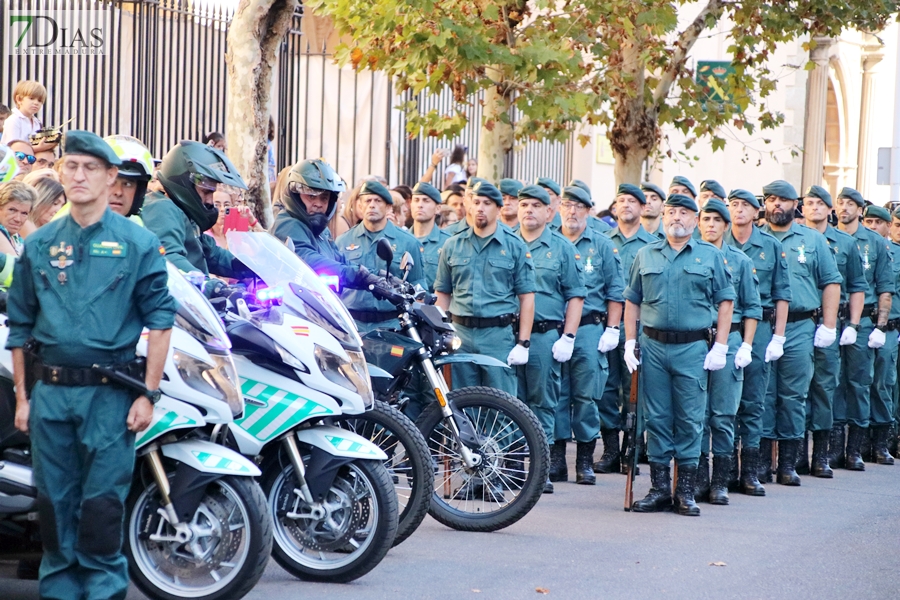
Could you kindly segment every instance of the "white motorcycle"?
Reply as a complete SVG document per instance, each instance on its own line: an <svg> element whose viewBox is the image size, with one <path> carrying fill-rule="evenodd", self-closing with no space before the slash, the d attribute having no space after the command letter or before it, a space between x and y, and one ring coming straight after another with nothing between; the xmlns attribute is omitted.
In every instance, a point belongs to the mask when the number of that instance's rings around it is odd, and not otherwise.
<svg viewBox="0 0 900 600"><path fill-rule="evenodd" d="M272 544L272 530L262 491L253 478L261 474L255 463L211 440L243 412L243 401L237 389L237 376L223 325L205 298L169 263L169 291L179 304L160 390L164 395L155 406L151 425L136 437L137 460L131 491L126 503L124 551L128 557L131 579L146 596L162 599L195 598L212 600L240 598L250 591L262 575ZM0 349L0 417L4 419L0 431L0 529L5 535L0 554L18 558L37 556L40 550L28 438L10 428L3 413L14 409L10 351ZM104 368L104 372L119 385L139 393L145 390L143 382ZM146 356L147 338L143 335L137 347L138 356ZM9 328L0 326L0 348L4 347Z"/></svg>

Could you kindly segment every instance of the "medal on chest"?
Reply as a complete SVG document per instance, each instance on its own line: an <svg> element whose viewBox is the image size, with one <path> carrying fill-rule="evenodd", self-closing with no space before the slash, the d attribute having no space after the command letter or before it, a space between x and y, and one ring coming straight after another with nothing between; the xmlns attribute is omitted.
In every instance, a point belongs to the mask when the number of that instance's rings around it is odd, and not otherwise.
<svg viewBox="0 0 900 600"><path fill-rule="evenodd" d="M594 265L592 261L592 257L588 257L585 263L584 270L588 273L592 273L594 270Z"/></svg>
<svg viewBox="0 0 900 600"><path fill-rule="evenodd" d="M55 259L50 261L50 264L54 267L60 269L64 269L74 263L70 258L73 252L73 248L71 245L67 245L62 240L58 246L52 246L49 251L50 256ZM59 283L65 283L62 279Z"/></svg>
<svg viewBox="0 0 900 600"><path fill-rule="evenodd" d="M807 260L807 258L805 252L805 245L806 244L802 245L798 248L798 255L797 259L798 263L802 264L806 264Z"/></svg>
<svg viewBox="0 0 900 600"><path fill-rule="evenodd" d="M866 271L871 269L871 264L869 260L869 247L867 244L864 249L863 262L863 266Z"/></svg>

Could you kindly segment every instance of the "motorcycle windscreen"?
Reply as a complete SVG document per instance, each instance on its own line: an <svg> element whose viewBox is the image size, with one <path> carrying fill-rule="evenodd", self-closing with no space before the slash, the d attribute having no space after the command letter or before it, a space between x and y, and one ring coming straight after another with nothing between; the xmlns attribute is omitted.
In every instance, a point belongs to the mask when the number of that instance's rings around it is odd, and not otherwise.
<svg viewBox="0 0 900 600"><path fill-rule="evenodd" d="M170 262L166 261L168 273L168 289L170 294L176 301L178 308L176 315L176 325L186 331L203 344L208 350L218 354L228 353L231 345L220 318L203 294L186 280L179 270Z"/></svg>

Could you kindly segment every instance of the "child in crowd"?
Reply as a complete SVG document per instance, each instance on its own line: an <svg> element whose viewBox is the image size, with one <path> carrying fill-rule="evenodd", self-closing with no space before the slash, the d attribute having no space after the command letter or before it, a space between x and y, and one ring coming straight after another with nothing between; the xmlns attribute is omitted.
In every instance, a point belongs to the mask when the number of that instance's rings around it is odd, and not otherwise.
<svg viewBox="0 0 900 600"><path fill-rule="evenodd" d="M9 117L5 120L0 144L7 144L12 140L30 140L31 135L38 132L42 127L41 123L36 117L47 98L47 89L40 83L33 80L22 80L17 83L14 89L13 98L16 106ZM55 149L56 143L43 142L33 147L34 152L41 152Z"/></svg>

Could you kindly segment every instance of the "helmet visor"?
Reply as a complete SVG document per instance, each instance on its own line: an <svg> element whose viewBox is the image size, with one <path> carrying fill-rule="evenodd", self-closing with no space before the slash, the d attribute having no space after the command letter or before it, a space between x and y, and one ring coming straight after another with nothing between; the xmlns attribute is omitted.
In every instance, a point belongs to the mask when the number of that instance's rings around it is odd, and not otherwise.
<svg viewBox="0 0 900 600"><path fill-rule="evenodd" d="M217 189L219 182L213 179L200 174L192 173L191 176L191 180L194 185L202 189L215 192Z"/></svg>
<svg viewBox="0 0 900 600"><path fill-rule="evenodd" d="M325 197L331 193L327 190L313 188L305 184L298 182L290 182L287 187L291 193L300 194L307 196L317 197Z"/></svg>

